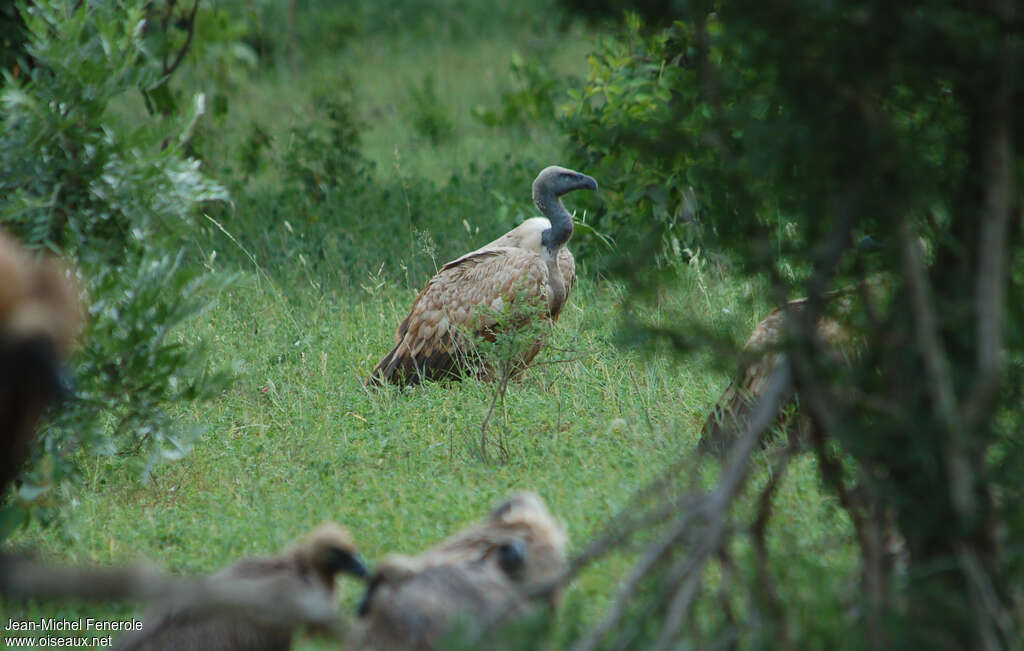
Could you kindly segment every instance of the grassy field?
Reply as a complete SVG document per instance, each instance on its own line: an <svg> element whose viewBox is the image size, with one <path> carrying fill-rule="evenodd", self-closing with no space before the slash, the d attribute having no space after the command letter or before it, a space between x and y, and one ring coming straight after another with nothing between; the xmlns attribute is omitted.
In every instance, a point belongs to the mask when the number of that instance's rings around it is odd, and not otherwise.
<svg viewBox="0 0 1024 651"><path fill-rule="evenodd" d="M618 346L618 318L625 298L623 285L596 276L582 259L577 286L540 362L512 385L488 429L489 459L480 456L481 429L496 386L476 381L374 391L362 387L363 378L391 346L393 332L433 267L500 234L517 214L532 214L527 178L500 219L493 205L459 206L454 221L472 224L464 235L393 251L393 242L362 242L363 259L345 258L310 245L342 210L321 205L325 218L306 232L308 206L294 204L292 212L262 214L256 199L277 193L279 154L288 147L289 129L315 118L315 96L350 87L364 125L362 155L375 164L371 183L408 177L443 198L451 175L517 158L562 163L564 148L553 123L491 129L471 117L473 106L493 106L517 83L508 69L514 51L528 60L542 57L560 76L583 76L592 39L578 30L555 36L512 31L500 37L447 41L418 39L366 42L293 69L251 76L231 94L231 113L205 125L207 164L234 189L238 208L220 217L233 240L212 226L196 233L196 261L240 276L211 310L179 336L184 343L206 343L216 363L233 368L238 379L220 399L180 413L182 424L200 424L206 431L186 459L164 463L143 484L138 463L118 458L89 461L84 490L73 499L66 534L34 527L19 533L13 542L71 562L119 562L146 557L175 572L208 572L242 556L271 553L326 518L350 527L369 560L391 551L416 552L482 516L501 497L520 488L537 490L567 526L576 552L627 502L630 494L670 462L692 454L704 416L729 378L709 351L678 359ZM821 496L815 467L803 459L793 466L776 500L782 522L771 541L777 562L811 591L821 590L820 609L840 608L837 594L853 563L847 524L831 501ZM740 341L765 309L747 296L751 288L714 270L693 265L680 269L676 288L651 310L668 317L681 312ZM589 623L600 615L635 556L625 549L592 565L569 590L565 608ZM416 93L429 77L452 132L436 143L410 126L420 108ZM235 175L234 158L253 122L264 126L272 138L266 165L247 180ZM131 609L82 605L33 607L18 616L123 614ZM446 208L414 193L405 200L411 211ZM359 590L346 583L341 597L344 611L352 611ZM800 616L806 640L813 640L815 612ZM392 220L369 204L359 221ZM700 461L704 481L714 480L714 461ZM495 452L502 436L509 452L503 461Z"/></svg>

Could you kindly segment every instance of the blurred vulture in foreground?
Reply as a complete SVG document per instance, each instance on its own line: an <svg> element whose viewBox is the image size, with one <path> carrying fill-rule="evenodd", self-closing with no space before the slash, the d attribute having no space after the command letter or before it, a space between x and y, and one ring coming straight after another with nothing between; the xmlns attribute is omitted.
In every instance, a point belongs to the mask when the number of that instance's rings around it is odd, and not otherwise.
<svg viewBox="0 0 1024 651"><path fill-rule="evenodd" d="M55 261L36 258L0 231L0 496L17 475L30 450L36 425L48 405L67 392L62 365L78 331L81 315L77 288L64 267Z"/></svg>
<svg viewBox="0 0 1024 651"><path fill-rule="evenodd" d="M141 631L127 635L118 641L114 648L123 651L160 651L183 650L230 651L274 651L291 649L292 634L299 624L284 612L285 602L298 603L321 601L333 605L335 576L341 572L365 579L367 572L349 533L336 524L326 523L278 556L242 560L218 572L206 580L212 584L224 583L236 588L251 579L254 590L281 595L282 613L276 620L268 618L266 612L255 613L236 608L215 610L196 608L194 604L180 603L160 610L146 617Z"/></svg>
<svg viewBox="0 0 1024 651"><path fill-rule="evenodd" d="M592 177L558 166L544 168L533 183L533 200L544 216L530 219L498 239L443 266L416 298L410 312L395 334L395 346L376 367L367 380L367 384L391 383L405 385L418 383L423 379L459 378L459 365L472 367L473 337L495 340L496 314L514 305L538 305L552 322L557 320L574 282L575 270L573 257L565 246L573 232L573 222L560 197L571 191L582 189L597 190L597 183ZM518 360L519 369L528 365L540 350L540 342L525 347ZM491 374L488 368L477 368L483 378Z"/></svg>
<svg viewBox="0 0 1024 651"><path fill-rule="evenodd" d="M539 592L535 588L555 581L566 568L567 534L551 515L542 499L533 492L516 493L494 509L488 519L465 530L440 545L416 557L392 556L381 562L370 582L360 610L362 627L357 630L353 647L362 650L433 650L456 633L471 635L482 633L485 627L512 619L530 612L539 602L553 608L558 599L558 592Z"/></svg>
<svg viewBox="0 0 1024 651"><path fill-rule="evenodd" d="M750 336L743 349L744 353L754 355L755 359L739 371L724 391L704 423L698 446L699 451L724 455L749 418L751 410L764 390L782 354L779 349L788 315L806 308L807 298L791 300L773 311L759 323ZM833 318L823 316L817 321L818 335L840 355L849 356L852 352L852 338L848 330ZM825 297L834 300L843 292L834 292Z"/></svg>

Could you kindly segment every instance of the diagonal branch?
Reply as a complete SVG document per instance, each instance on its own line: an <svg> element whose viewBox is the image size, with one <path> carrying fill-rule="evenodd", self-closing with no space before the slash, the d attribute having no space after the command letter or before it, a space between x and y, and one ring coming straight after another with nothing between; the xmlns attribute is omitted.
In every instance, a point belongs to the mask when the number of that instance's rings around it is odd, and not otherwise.
<svg viewBox="0 0 1024 651"><path fill-rule="evenodd" d="M909 222L903 221L900 232L904 270L919 349L925 369L926 381L940 420L947 430L956 429L957 423L954 394L948 358L939 338L939 328L931 296L931 290L927 279L921 246Z"/></svg>
<svg viewBox="0 0 1024 651"><path fill-rule="evenodd" d="M596 648L602 639L620 624L641 583L666 555L690 530L695 521L703 521L707 524L701 535L701 543L683 562L679 575L682 582L672 601L658 646L668 646L676 637L698 592L700 578L707 562L724 541L725 521L730 507L748 475L750 458L765 431L774 423L781 403L791 392L791 374L788 361L783 357L776 367L765 391L753 410L744 432L733 447L726 462L720 482L713 491L676 519L668 534L650 544L641 559L620 589L615 600L602 621L586 635L570 648L574 651L590 651Z"/></svg>
<svg viewBox="0 0 1024 651"><path fill-rule="evenodd" d="M974 495L972 490L973 476L965 447L964 434L956 407L956 401L948 359L939 337L939 327L932 300L923 260L921 243L916 238L909 222L903 221L900 232L904 266L919 349L925 368L926 381L940 422L943 427L946 440L944 455L950 482L950 497L956 513L962 517L975 511Z"/></svg>
<svg viewBox="0 0 1024 651"><path fill-rule="evenodd" d="M165 55L163 66L163 75L168 78L179 67L186 55L190 47L195 31L195 20L197 13L199 4L199 0L195 0L187 19L186 40L178 52L173 62L168 66ZM168 26L165 23L165 32ZM172 12L169 8L168 15Z"/></svg>

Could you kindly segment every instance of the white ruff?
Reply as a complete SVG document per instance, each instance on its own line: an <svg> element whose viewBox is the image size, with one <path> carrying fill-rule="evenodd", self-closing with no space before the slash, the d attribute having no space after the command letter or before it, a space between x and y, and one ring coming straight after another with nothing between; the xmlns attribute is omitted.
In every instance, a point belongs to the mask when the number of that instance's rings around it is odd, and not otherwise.
<svg viewBox="0 0 1024 651"><path fill-rule="evenodd" d="M529 250L540 255L542 248L541 237L543 232L551 228L551 222L545 217L534 217L528 219L512 230L490 243L483 248L509 246Z"/></svg>

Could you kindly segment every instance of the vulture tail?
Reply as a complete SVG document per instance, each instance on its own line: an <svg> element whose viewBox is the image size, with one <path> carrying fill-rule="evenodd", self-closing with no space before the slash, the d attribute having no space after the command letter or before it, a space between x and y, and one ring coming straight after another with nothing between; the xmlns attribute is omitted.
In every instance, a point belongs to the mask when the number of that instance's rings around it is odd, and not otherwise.
<svg viewBox="0 0 1024 651"><path fill-rule="evenodd" d="M400 344L397 344L376 366L365 382L365 386L381 386L387 383L407 384L403 381L397 381L400 379L395 376L395 371L398 366L400 360L397 356L398 348Z"/></svg>

